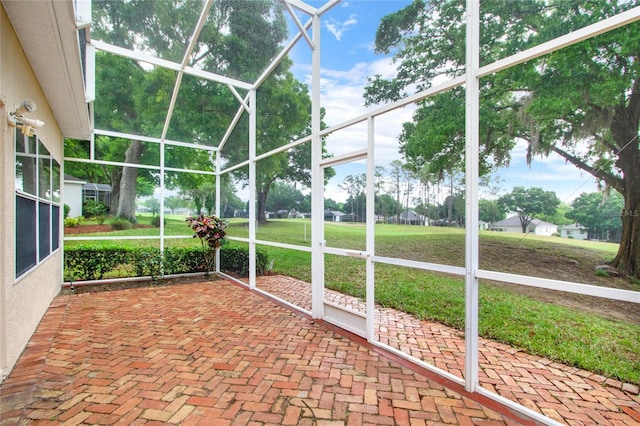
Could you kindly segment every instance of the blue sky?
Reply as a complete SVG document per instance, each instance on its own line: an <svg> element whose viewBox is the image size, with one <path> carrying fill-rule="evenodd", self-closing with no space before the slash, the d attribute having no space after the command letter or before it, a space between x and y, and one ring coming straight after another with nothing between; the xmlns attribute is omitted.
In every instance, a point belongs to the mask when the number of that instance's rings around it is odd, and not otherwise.
<svg viewBox="0 0 640 426"><path fill-rule="evenodd" d="M373 49L376 30L382 17L412 3L404 0L353 0L341 2L321 17L322 26L321 45L321 103L328 113L325 120L330 126L334 125L365 112L363 93L368 77L378 74L391 78L396 71L390 57L375 54ZM549 191L555 191L562 201L568 203L583 192L592 192L596 190L595 181L589 174L583 173L557 156L546 158L537 157L530 168L525 162L526 148L520 143L512 153L511 167L500 171L501 194L511 191L514 186L541 187ZM400 159L397 142L402 123L411 120L412 107L407 107L387 114L376 121L376 164L385 167L394 159ZM337 155L365 147L366 128L362 125L354 128L343 130L330 137L326 143L330 153ZM293 72L299 80L310 83L311 69L311 52L305 40L301 39L290 55L294 62ZM347 174L361 173L364 169L363 165L351 164L336 168L337 174L327 187L326 196L338 201L343 201L349 196L337 187ZM325 1L308 1L311 6L320 7ZM309 19L307 15L299 14L300 21L304 23ZM297 27L292 26L289 33L297 33Z"/></svg>

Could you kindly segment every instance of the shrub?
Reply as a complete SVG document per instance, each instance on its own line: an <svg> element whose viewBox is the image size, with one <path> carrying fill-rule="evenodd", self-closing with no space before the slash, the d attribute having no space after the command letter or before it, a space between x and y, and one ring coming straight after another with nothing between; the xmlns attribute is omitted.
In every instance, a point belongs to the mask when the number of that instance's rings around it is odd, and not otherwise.
<svg viewBox="0 0 640 426"><path fill-rule="evenodd" d="M136 276L150 276L154 281L162 274L163 262L163 256L159 249L151 248L138 248L130 250L130 260L133 265Z"/></svg>
<svg viewBox="0 0 640 426"><path fill-rule="evenodd" d="M88 217L94 217L102 215L106 215L109 211L109 207L105 204L101 202L97 202L94 200L87 200L83 205L83 216Z"/></svg>
<svg viewBox="0 0 640 426"><path fill-rule="evenodd" d="M102 279L106 273L108 273L115 269L120 265L129 263L130 259L129 250L126 248L115 246L100 246L84 245L65 250L64 255L65 265L67 269L67 275L80 280L89 280Z"/></svg>
<svg viewBox="0 0 640 426"><path fill-rule="evenodd" d="M233 273L243 276L249 276L249 250L245 247L239 247L223 246L221 249L221 263L220 267L222 271ZM256 264L257 274L261 275L268 271L268 256L266 252L260 249L256 249Z"/></svg>
<svg viewBox="0 0 640 426"><path fill-rule="evenodd" d="M64 204L63 208L64 216L65 219L68 218L71 208L69 205L65 204Z"/></svg>
<svg viewBox="0 0 640 426"><path fill-rule="evenodd" d="M202 250L198 248L165 248L164 257L164 273L168 275L195 272L203 272L206 270L203 257Z"/></svg>
<svg viewBox="0 0 640 426"><path fill-rule="evenodd" d="M64 226L69 228L79 226L80 222L80 218L72 218L66 217L64 220Z"/></svg>
<svg viewBox="0 0 640 426"><path fill-rule="evenodd" d="M226 235L227 223L223 221L215 215L208 216L201 214L196 217L189 216L185 220L190 228L194 231L194 238L199 238L202 246L205 269L207 276L213 269L215 261L216 251L222 244Z"/></svg>
<svg viewBox="0 0 640 426"><path fill-rule="evenodd" d="M110 224L113 229L116 230L126 230L131 229L132 225L130 222L125 219L121 218L116 218L112 220Z"/></svg>
<svg viewBox="0 0 640 426"><path fill-rule="evenodd" d="M154 216L151 221L151 225L155 227L160 227L160 216ZM166 217L163 222L164 222L164 225L166 225Z"/></svg>
<svg viewBox="0 0 640 426"><path fill-rule="evenodd" d="M163 256L157 248L132 248L117 246L104 246L80 245L65 249L64 256L66 270L64 274L72 280L98 280L120 268L120 277L135 276L151 276L154 280L163 273L167 275L200 272L206 272L204 255L201 249L197 247L189 248L166 248ZM221 271L241 276L249 276L249 253L247 247L221 246ZM257 249L256 254L257 274L262 275L268 271L268 255L264 250Z"/></svg>

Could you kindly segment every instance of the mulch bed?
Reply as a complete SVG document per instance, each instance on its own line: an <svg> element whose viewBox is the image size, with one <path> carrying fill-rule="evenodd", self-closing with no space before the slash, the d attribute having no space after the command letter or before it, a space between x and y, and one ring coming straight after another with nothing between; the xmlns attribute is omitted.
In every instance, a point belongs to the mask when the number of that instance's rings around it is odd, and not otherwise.
<svg viewBox="0 0 640 426"><path fill-rule="evenodd" d="M96 224L94 225L81 225L73 227L64 227L64 235L73 235L91 233L112 232L112 227L108 224ZM134 225L133 228L151 228L154 226L148 225Z"/></svg>

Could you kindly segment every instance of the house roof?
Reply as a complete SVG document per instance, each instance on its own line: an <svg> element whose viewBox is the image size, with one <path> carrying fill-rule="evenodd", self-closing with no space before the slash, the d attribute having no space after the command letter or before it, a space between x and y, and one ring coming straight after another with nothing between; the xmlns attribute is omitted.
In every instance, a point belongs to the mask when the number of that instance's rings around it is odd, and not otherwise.
<svg viewBox="0 0 640 426"><path fill-rule="evenodd" d="M560 230L584 230L588 229L588 228L582 225L574 223L575 224L564 225L559 227Z"/></svg>
<svg viewBox="0 0 640 426"><path fill-rule="evenodd" d="M85 30L77 31L80 24L76 19L75 6L84 2L47 0L33 1L17 1L1 0L3 6L49 104L62 133L66 137L87 140L91 138L91 130L87 100L85 96L85 83L82 58L80 48L84 48L84 43L79 39L86 36ZM90 22L90 11L85 19Z"/></svg>
<svg viewBox="0 0 640 426"><path fill-rule="evenodd" d="M83 191L84 190L93 190L105 192L111 192L111 186L107 184L93 183L87 183L82 186Z"/></svg>
<svg viewBox="0 0 640 426"><path fill-rule="evenodd" d="M421 219L421 215L417 214L414 210L409 210L407 211L401 212L400 217L406 220L419 220Z"/></svg>
<svg viewBox="0 0 640 426"><path fill-rule="evenodd" d="M64 174L64 182L67 183L85 184L88 183L84 180L68 174Z"/></svg>
<svg viewBox="0 0 640 426"><path fill-rule="evenodd" d="M515 216L512 216L506 219L494 223L492 227L520 227L522 226L518 215ZM543 226L557 226L557 225L534 218L531 222L529 226L533 225L534 227Z"/></svg>

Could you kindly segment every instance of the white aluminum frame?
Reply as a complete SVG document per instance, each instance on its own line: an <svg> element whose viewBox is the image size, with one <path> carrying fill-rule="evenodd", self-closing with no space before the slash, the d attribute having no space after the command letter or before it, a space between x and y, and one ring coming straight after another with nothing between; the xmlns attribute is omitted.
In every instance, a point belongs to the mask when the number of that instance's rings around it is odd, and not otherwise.
<svg viewBox="0 0 640 426"><path fill-rule="evenodd" d="M250 265L249 288L268 295L256 287L256 248L257 244L310 252L312 265L312 308L310 313L313 318L324 318L323 298L324 284L324 252L366 258L366 337L369 342L464 386L467 391L479 393L543 423L560 424L553 420L479 386L478 375L478 282L483 279L589 295L640 304L640 292L606 288L564 281L525 276L480 269L478 260L479 232L478 222L479 100L479 80L483 77L640 20L640 6L633 9L482 67L479 63L480 5L478 0L467 0L466 74L403 99L380 107L323 130L320 126L321 44L321 15L341 1L330 0L318 10L300 0L282 0L300 31L253 84L240 81L187 66L187 58L194 45L193 40L180 64L93 40L92 45L96 49L176 71L178 75L161 139L96 129L95 134L136 139L143 141L209 150L216 154L215 172L197 171L165 167L162 155L160 167L139 165L134 166L161 170L162 176L166 170L219 175L244 167L249 167L249 200L255 200L256 161L305 143L311 143L312 218L311 227L311 247L258 240L256 236L256 202L249 202L249 238L229 238L248 243L250 250ZM374 200L375 143L375 117L462 85L466 85L466 205L465 268L379 256L375 255ZM374 269L376 263L387 264L458 275L465 278L466 326L465 380L375 340L374 331L375 296ZM311 115L311 135L260 155L256 154L256 90L294 46L303 37L312 50ZM166 140L168 125L183 73L227 85L239 103L239 108L218 148ZM323 205L324 195L323 168L357 157L367 159L367 182L366 251L358 252L327 248L325 243ZM367 148L339 157L322 160L322 136L367 121ZM219 154L244 112L249 113L249 159L223 169ZM123 166L131 164L95 160L92 140L90 159L65 158L64 160ZM213 0L207 0L193 36L200 31ZM311 16L307 23L301 24L294 12L294 8ZM220 179L216 179L216 214L220 213ZM65 237L65 240L114 239L106 237ZM305 312L302 308L269 294L286 305ZM159 238L163 248L164 238L183 238L165 236L162 228ZM243 99L237 89L249 91ZM164 200L164 177L160 188ZM233 279L220 271L217 265L218 274ZM310 27L312 31L311 37L307 32Z"/></svg>

